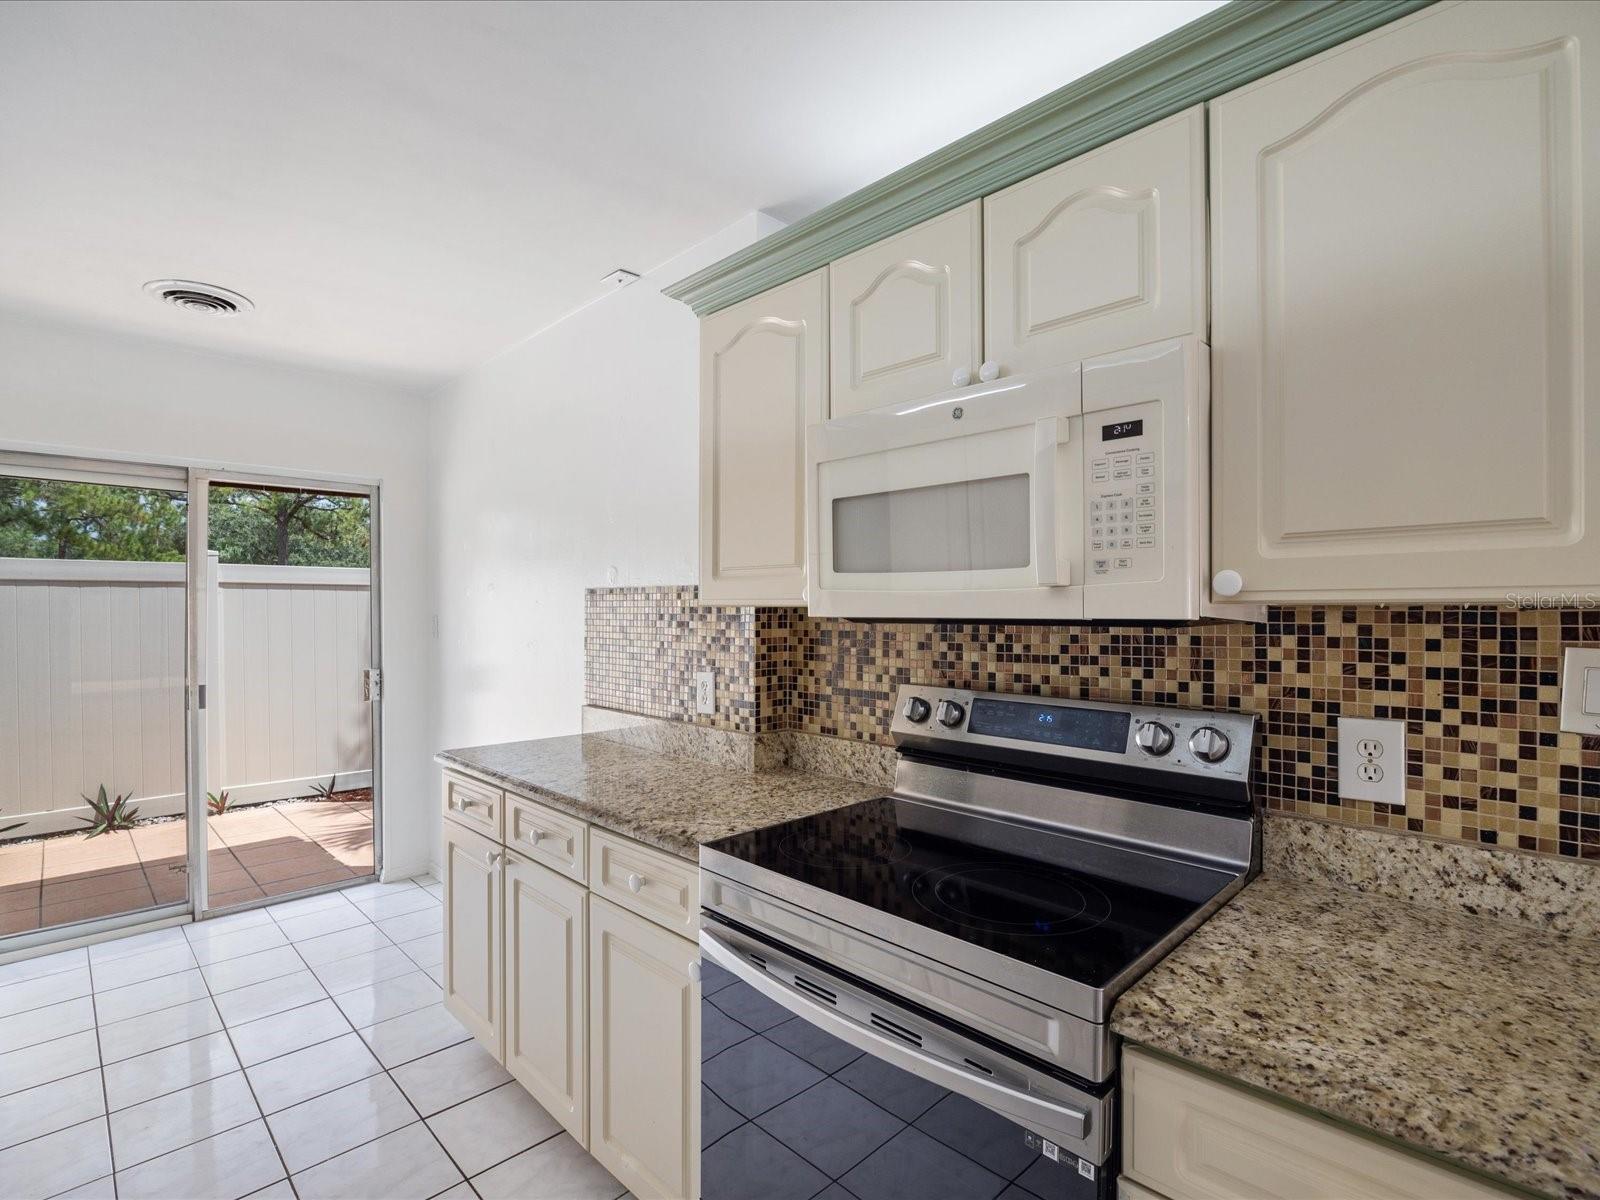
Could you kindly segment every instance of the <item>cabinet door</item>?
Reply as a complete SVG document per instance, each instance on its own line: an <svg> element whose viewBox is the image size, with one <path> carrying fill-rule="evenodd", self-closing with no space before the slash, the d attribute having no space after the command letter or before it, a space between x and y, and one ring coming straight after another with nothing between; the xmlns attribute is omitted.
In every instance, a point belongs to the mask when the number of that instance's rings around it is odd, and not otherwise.
<svg viewBox="0 0 1600 1200"><path fill-rule="evenodd" d="M1600 5L1530 2L1513 4L1439 4L1222 98L1212 106L1213 314L1213 568L1240 574L1244 598L1271 601L1362 599L1500 599L1510 592L1589 590L1600 584L1600 374L1583 367L1600 334L1600 186L1584 168L1600 133L1600 89L1580 85L1584 57L1600 55Z"/></svg>
<svg viewBox="0 0 1600 1200"><path fill-rule="evenodd" d="M557 1118L581 1145L588 1146L587 1107L586 888L543 867L511 855L505 866L505 1067L547 1111Z"/></svg>
<svg viewBox="0 0 1600 1200"><path fill-rule="evenodd" d="M700 1100L698 946L596 896L590 898L590 1152L640 1199L697 1197Z"/></svg>
<svg viewBox="0 0 1600 1200"><path fill-rule="evenodd" d="M1123 1053L1123 1176L1173 1200L1306 1200L1440 1200L1509 1200L1511 1193L1423 1156L1229 1084L1129 1047Z"/></svg>
<svg viewBox="0 0 1600 1200"><path fill-rule="evenodd" d="M700 598L708 602L802 604L805 596L805 426L823 419L827 371L826 268L705 318L701 325Z"/></svg>
<svg viewBox="0 0 1600 1200"><path fill-rule="evenodd" d="M1199 105L984 199L984 289L986 358L998 364L1005 375L1024 372L1206 330L1204 107Z"/></svg>
<svg viewBox="0 0 1600 1200"><path fill-rule="evenodd" d="M978 275L982 248L982 202L975 201L829 264L830 375L829 414L836 418L949 389L956 369L976 376L982 329Z"/></svg>
<svg viewBox="0 0 1600 1200"><path fill-rule="evenodd" d="M502 974L501 865L505 853L496 842L446 820L444 827L443 887L444 891L444 975L443 998L445 1007L498 1058L503 1057Z"/></svg>

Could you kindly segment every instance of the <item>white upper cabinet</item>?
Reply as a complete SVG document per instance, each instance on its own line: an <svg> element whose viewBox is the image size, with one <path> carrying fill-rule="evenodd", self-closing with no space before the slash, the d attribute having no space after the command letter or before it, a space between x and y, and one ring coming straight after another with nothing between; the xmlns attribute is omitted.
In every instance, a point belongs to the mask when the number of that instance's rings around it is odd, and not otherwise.
<svg viewBox="0 0 1600 1200"><path fill-rule="evenodd" d="M1490 599L1512 592L1592 590L1600 582L1600 374L1586 371L1587 349L1600 349L1600 220L1600 88L1579 83L1600 70L1600 5L1532 2L1440 4L1224 97L1212 108L1213 332L1213 567L1238 573L1246 600Z"/></svg>
<svg viewBox="0 0 1600 1200"><path fill-rule="evenodd" d="M830 264L831 389L830 415L836 418L950 389L956 371L976 376L982 337L979 278L982 243L982 203L975 201Z"/></svg>
<svg viewBox="0 0 1600 1200"><path fill-rule="evenodd" d="M984 199L984 355L1007 376L1206 330L1204 113L1199 105Z"/></svg>
<svg viewBox="0 0 1600 1200"><path fill-rule="evenodd" d="M707 602L802 604L805 590L805 505L804 472L805 426L824 419L827 365L826 268L704 318L701 329L700 599Z"/></svg>

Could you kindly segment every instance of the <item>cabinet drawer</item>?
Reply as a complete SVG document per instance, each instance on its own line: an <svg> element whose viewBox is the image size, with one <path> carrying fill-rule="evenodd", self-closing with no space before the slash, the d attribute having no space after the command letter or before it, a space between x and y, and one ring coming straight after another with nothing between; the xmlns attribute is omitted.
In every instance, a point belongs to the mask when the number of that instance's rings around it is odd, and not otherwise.
<svg viewBox="0 0 1600 1200"><path fill-rule="evenodd" d="M497 841L501 840L504 793L488 785L466 777L447 772L443 776L443 809L446 817Z"/></svg>
<svg viewBox="0 0 1600 1200"><path fill-rule="evenodd" d="M1241 1197L1294 1200L1345 1200L1356 1195L1370 1200L1482 1200L1514 1194L1400 1148L1128 1046L1123 1057L1124 1171L1132 1180L1175 1200L1236 1200Z"/></svg>
<svg viewBox="0 0 1600 1200"><path fill-rule="evenodd" d="M698 870L694 863L595 828L590 831L589 884L593 892L684 937L695 938L698 931Z"/></svg>
<svg viewBox="0 0 1600 1200"><path fill-rule="evenodd" d="M518 795L507 793L504 840L507 847L579 883L585 883L587 874L587 824L581 820Z"/></svg>

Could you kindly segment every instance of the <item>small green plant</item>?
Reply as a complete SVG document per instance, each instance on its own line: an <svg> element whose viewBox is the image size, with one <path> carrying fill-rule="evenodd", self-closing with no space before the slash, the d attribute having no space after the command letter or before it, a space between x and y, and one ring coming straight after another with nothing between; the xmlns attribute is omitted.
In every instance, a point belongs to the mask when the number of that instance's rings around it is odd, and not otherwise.
<svg viewBox="0 0 1600 1200"><path fill-rule="evenodd" d="M311 790L313 795L322 800L330 800L334 795L337 776L333 775L326 784L313 784Z"/></svg>
<svg viewBox="0 0 1600 1200"><path fill-rule="evenodd" d="M220 815L228 811L230 800L230 790L224 789L219 793L207 792L207 805L210 815Z"/></svg>
<svg viewBox="0 0 1600 1200"><path fill-rule="evenodd" d="M94 815L78 818L90 826L88 837L132 828L137 822L138 810L132 807L133 793L120 794L109 800L105 784L100 784L96 797L82 796Z"/></svg>

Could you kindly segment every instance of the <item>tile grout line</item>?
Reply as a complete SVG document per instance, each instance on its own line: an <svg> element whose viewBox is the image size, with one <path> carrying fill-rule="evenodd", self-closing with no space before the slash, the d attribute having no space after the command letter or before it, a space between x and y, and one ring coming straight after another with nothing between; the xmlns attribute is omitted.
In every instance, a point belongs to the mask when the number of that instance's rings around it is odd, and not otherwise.
<svg viewBox="0 0 1600 1200"><path fill-rule="evenodd" d="M230 1049L234 1053L235 1061L239 1064L236 1072L244 1076L246 1085L250 1090L251 1098L257 1109L258 1117L245 1121L225 1129L215 1131L205 1137L197 1139L179 1146L172 1147L149 1159L141 1160L140 1162L130 1164L123 1170L129 1170L164 1157L168 1154L174 1153L179 1150L186 1149L199 1144L210 1139L243 1127L251 1123L255 1120L261 1120L268 1133L269 1137L273 1142L274 1150L279 1155L280 1161L285 1170L284 1180L290 1183L291 1189L295 1191L296 1196L298 1196L298 1192L293 1183L292 1177L288 1174L286 1161L283 1160L281 1149L278 1147L275 1136L272 1133L271 1127L266 1120L266 1115L255 1092L253 1084L248 1075L248 1070L238 1056L236 1046L232 1038L231 1030L225 1021L223 1021L223 1028L209 1033L201 1034L175 1042L165 1046L154 1047L139 1054L135 1055L130 1055L125 1058L117 1060L118 1063L131 1061L144 1055L158 1052L186 1044L190 1042L213 1036L219 1031L228 1037ZM32 1086L47 1086L51 1083L58 1083L64 1080L80 1074L85 1074L89 1070L97 1070L100 1074L104 1111L97 1116L88 1118L82 1122L63 1127L67 1129L75 1128L78 1125L86 1125L98 1120L106 1122L106 1131L108 1151L108 1155L111 1159L112 1171L110 1175L106 1176L100 1176L93 1180L87 1181L87 1183L76 1186L87 1186L88 1183L94 1183L106 1178L111 1178L113 1181L113 1188L114 1192L116 1188L115 1176L118 1169L116 1166L115 1153L111 1142L109 1128L109 1121L112 1114L109 1103L109 1098L104 1075L105 1064L103 1060L103 1050L101 1049L100 1036L101 1026L98 1019L98 1012L95 997L98 994L93 991L93 964L91 959L86 954L85 969L90 973L90 983L91 989L88 994L91 1004L91 1009L95 1017L95 1023L92 1031L95 1035L97 1052L97 1063L95 1067L86 1069L82 1071L75 1071L63 1076L58 1076L51 1080L43 1081ZM218 1076L214 1076L206 1080L201 1080L167 1092L160 1093L154 1096L147 1097L130 1105L127 1105L116 1111L120 1112L150 1101L168 1096L174 1095L191 1087L199 1086L205 1083L214 1082L219 1079L224 1078L234 1073L233 1071L227 1071ZM382 930L378 923L370 917L362 910L346 897L342 896L342 890L328 893L332 895L338 895L347 900L359 912L363 919L364 923L373 925L386 940L387 945L396 949L401 949L400 945L392 940L386 932ZM334 1000L334 994L327 992L326 988L316 976L314 970L311 970L310 965L304 958L298 948L298 944L291 940L286 942L286 946L295 949L296 957L303 963L303 969L307 970L313 977L325 993L323 999ZM297 1047L293 1050L285 1051L283 1054L275 1055L267 1059L263 1059L258 1063L251 1064L251 1066L258 1066L306 1049L311 1048L316 1045L321 1045L340 1037L347 1036L347 1033L335 1034L333 1038L325 1039L307 1046ZM123 1018L120 1020L132 1020L158 1012L169 1011L174 1008L183 1007L188 1004L194 1003L195 999L200 999L200 996L187 1001L185 1001L177 1005L166 1006L162 1008L150 1010L149 1013L136 1014L132 1017ZM201 977L202 985L206 990L206 994L205 998L212 1004L214 1012L216 1010L216 996L229 994L227 992L215 993L211 992L209 981L206 979L203 971L201 971ZM409 1096L405 1094L404 1089L399 1086L398 1081L393 1081L392 1068L386 1067L379 1061L380 1073L390 1076L391 1080L412 1109L416 1111L414 1104L411 1104ZM265 1016L258 1018L252 1020L264 1020L274 1016L282 1015L284 1013L294 1011L299 1008L307 1007L311 1004L321 1003L321 1000L314 1000L305 1005L298 1005L291 1008L283 1010L279 1013L266 1014ZM359 1038L361 1034L360 1029L355 1027L349 1018L337 1004L335 1000L335 1005L349 1027L347 1032L354 1032ZM437 1053L441 1050L451 1048L449 1047L442 1047L437 1050L429 1051L424 1054L416 1056L416 1058L408 1059L401 1063L395 1064L395 1068L407 1065L433 1053ZM62 1130L53 1130L46 1133L39 1134L17 1143L16 1146L21 1146L44 1137L52 1136L52 1134L62 1132ZM198 962L195 967L186 967L174 972L169 972L167 976L154 976L153 979L167 978L175 974L181 974L188 970L200 968ZM309 1100L319 1098L339 1089L333 1088L325 1092L319 1093L315 1096L307 1097L295 1103L304 1103ZM277 918L272 916L270 910L272 906L268 906L262 910L267 913L273 925L278 928L278 922ZM46 1039L46 1042L51 1041L62 1040L66 1037L77 1036L83 1033L90 1032L92 1030L84 1030L74 1034L62 1035L62 1038ZM193 946L185 935L183 943L193 957ZM468 1178L465 1173L460 1169L459 1164L455 1163L452 1157L451 1161L461 1175L464 1181ZM402 950L402 954L405 954L408 960L412 961L416 970L425 972L425 969L415 964L414 960L410 960L410 956ZM370 1139L366 1142L360 1143L356 1146L348 1148L350 1150L356 1149L378 1139ZM275 976L258 982L271 982L275 979L283 978L286 976ZM408 1015L411 1011L420 1011L420 1009L407 1010L407 1013L395 1014L396 1017ZM151 953L164 951L168 947L156 947ZM239 958L247 957L250 955L240 955L231 960L218 960L219 962L224 961L235 961ZM139 983L151 982L148 980L140 980L136 984L122 985L123 986L135 986ZM429 1126L430 1137L432 1135L437 1143L438 1139ZM447 1150L440 1144L441 1151L450 1157ZM418 1112L418 1119L424 1124L426 1124L426 1119L421 1117ZM275 949L279 949L284 947L267 947L268 950ZM352 929L359 928L359 925L346 927ZM419 885L415 885L420 890L426 890ZM76 966L65 970L77 970ZM343 930L334 930L333 933L343 932ZM396 914L402 916L409 915L409 913ZM325 1162L339 1155L334 1155L328 1160L321 1160ZM116 989L107 989L108 992L118 990ZM121 959L115 959L107 961L121 961ZM249 1024L254 1022L243 1022L240 1024ZM110 1024L114 1025L121 1022L111 1022ZM218 1012L218 1019L221 1020L220 1012ZM440 903L436 897L434 903ZM23 1092L31 1089L19 1089ZM292 971L286 974L293 974L297 972ZM400 1128L408 1128L410 1123L405 1126ZM131 955L126 957L137 957L137 955ZM258 951L252 953L260 953L266 951ZM403 882L410 882L414 883L414 881L409 880ZM383 1022L380 1021L373 1024L380 1024ZM70 999L77 999L81 997L74 997ZM477 1096L468 1098L473 1100ZM327 907L336 907L334 904ZM340 1151L341 1154L349 1151ZM287 901L284 903L292 903L292 901ZM229 989L231 991L242 989ZM316 935L319 937L328 935ZM255 985L243 985L247 987ZM387 1020L396 1018L384 1018ZM365 1044L365 1038L361 1039ZM30 1047L22 1047L22 1049L26 1049ZM486 1093L478 1093L479 1096ZM9 1147L6 1149L11 1149L16 1147ZM453 1043L452 1045L461 1044L459 1043ZM314 938L305 940L316 940ZM541 1142L535 1144L543 1144L542 1140ZM36 1045L45 1043L35 1043ZM457 1186L452 1183L452 1187ZM246 928L251 928L251 926L247 926ZM423 911L421 910L412 910L415 911ZM34 1010L25 1010L28 1011L36 1011ZM370 1054L370 1047L368 1047L369 1052ZM397 1132L393 1130L389 1132ZM319 1164L311 1164L314 1166ZM352 955L350 957L356 957Z"/></svg>
<svg viewBox="0 0 1600 1200"><path fill-rule="evenodd" d="M114 1200L117 1195L115 1148L111 1137L109 1096L105 1078L104 1050L100 1040L100 1027L97 1002L95 998L93 960L85 948L86 969L89 975L91 1013L93 1017L96 1052L96 1066L100 1079L103 1107L105 1140Z"/></svg>

